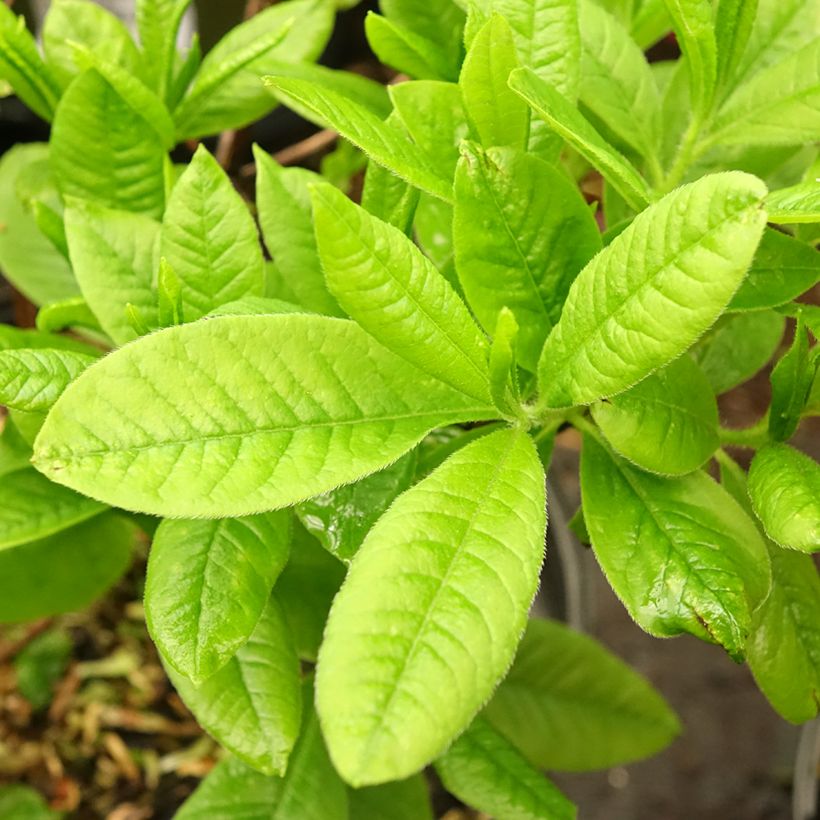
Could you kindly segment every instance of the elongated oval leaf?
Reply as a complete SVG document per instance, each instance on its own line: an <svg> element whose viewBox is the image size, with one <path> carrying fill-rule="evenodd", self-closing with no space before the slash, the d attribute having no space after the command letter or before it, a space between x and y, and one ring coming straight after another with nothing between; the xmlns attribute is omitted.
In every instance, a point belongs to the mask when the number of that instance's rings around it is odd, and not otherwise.
<svg viewBox="0 0 820 820"><path fill-rule="evenodd" d="M170 666L197 685L221 669L249 638L263 613L273 586L287 561L290 538L290 516L283 511L244 518L208 520L165 520L154 535L148 566L145 593L146 620L152 637Z"/></svg>
<svg viewBox="0 0 820 820"><path fill-rule="evenodd" d="M754 508L770 538L783 547L809 552L820 551L820 466L810 457L785 444L766 446L757 453L750 466L748 489Z"/></svg>
<svg viewBox="0 0 820 820"><path fill-rule="evenodd" d="M507 307L512 311L519 325L518 357L523 367L535 371L544 340L558 320L571 283L580 270L600 248L600 235L593 216L576 187L559 171L537 157L507 149L491 149L487 154L466 147L457 170L455 185L456 199L453 228L458 275L470 305L485 329L492 333L500 308Z"/></svg>
<svg viewBox="0 0 820 820"><path fill-rule="evenodd" d="M253 770L236 758L228 758L217 765L176 815L177 820L214 820L218 818L241 818L245 820L274 820L280 818L290 820L348 820L348 805L346 789L331 765L323 743L316 715L312 707L312 690L306 686L303 691L303 715L299 738L284 776L272 777Z"/></svg>
<svg viewBox="0 0 820 820"><path fill-rule="evenodd" d="M203 727L243 761L266 774L285 774L290 754L299 733L302 706L299 664L290 631L281 608L274 595L267 603L262 615L248 640L222 668L197 687L167 665L166 669L177 691Z"/></svg>
<svg viewBox="0 0 820 820"><path fill-rule="evenodd" d="M264 287L264 263L256 227L248 209L224 172L205 148L201 145L190 164L177 183L170 197L161 232L161 253L181 282L184 314L187 320L199 318L221 304L249 295L262 295Z"/></svg>
<svg viewBox="0 0 820 820"><path fill-rule="evenodd" d="M0 508L0 551L26 542L44 538L99 514L106 509L103 505L50 482L30 467L3 476L3 490Z"/></svg>
<svg viewBox="0 0 820 820"><path fill-rule="evenodd" d="M316 316L287 314L268 316L226 316L164 330L125 347L88 369L60 398L42 429L34 456L39 469L61 483L124 507L173 517L240 516L286 506L378 470L411 448L432 428L457 421L492 418L495 411L429 377L384 349L351 322Z"/></svg>
<svg viewBox="0 0 820 820"><path fill-rule="evenodd" d="M683 475L701 467L718 447L718 409L714 394L707 378L691 358L683 357L651 375L634 387L608 401L596 403L592 408L593 417L614 449L639 466L653 472L670 475Z"/></svg>
<svg viewBox="0 0 820 820"><path fill-rule="evenodd" d="M678 720L667 704L644 678L594 640L553 621L531 619L511 670L484 711L486 719L538 768L577 771L590 770L628 762L652 755L669 744L680 731Z"/></svg>
<svg viewBox="0 0 820 820"><path fill-rule="evenodd" d="M575 808L554 785L532 767L515 747L483 718L479 716L434 765L447 790L469 805L495 817L501 817L512 820L570 820L576 816Z"/></svg>
<svg viewBox="0 0 820 820"><path fill-rule="evenodd" d="M753 522L731 496L702 471L679 478L663 479L637 470L586 435L580 472L585 520L596 556L616 594L639 625L652 635L668 637L687 632L701 638L722 644L733 657L742 658L751 623L751 613L768 592L770 581L769 564L765 546Z"/></svg>
<svg viewBox="0 0 820 820"><path fill-rule="evenodd" d="M349 789L350 818L367 818L367 820L433 820L433 816L427 782L422 773L403 780L360 789Z"/></svg>
<svg viewBox="0 0 820 820"><path fill-rule="evenodd" d="M777 711L788 720L799 724L817 716L820 691L820 580L817 569L811 557L773 547L770 551L773 580L770 594L754 613L752 634L747 649L748 664L760 688Z"/></svg>
<svg viewBox="0 0 820 820"><path fill-rule="evenodd" d="M606 179L615 187L633 209L640 210L653 198L646 182L628 160L606 141L572 104L555 88L527 68L514 70L510 76L510 85L548 125L603 174Z"/></svg>
<svg viewBox="0 0 820 820"><path fill-rule="evenodd" d="M109 209L90 203L75 201L65 211L66 232L73 268L84 297L105 331L116 344L123 344L136 338L137 334L127 319L126 305L132 304L147 318L153 318L156 311L156 299L153 288L153 282L158 263L159 223L143 215Z"/></svg>
<svg viewBox="0 0 820 820"><path fill-rule="evenodd" d="M317 679L317 705L331 755L340 774L355 787L406 777L434 759L471 720L510 663L536 588L544 546L544 475L533 443L523 432L508 430L488 435L456 453L436 471L398 499L369 533L331 610L319 656Z"/></svg>
<svg viewBox="0 0 820 820"><path fill-rule="evenodd" d="M815 180L771 192L767 198L766 205L771 221L782 224L797 223L815 223L820 222L820 184Z"/></svg>
<svg viewBox="0 0 820 820"><path fill-rule="evenodd" d="M401 231L371 216L335 188L324 186L313 188L314 217L318 247L329 289L349 315L386 347L427 373L482 402L489 401L487 362L487 343L460 298L432 264Z"/></svg>
<svg viewBox="0 0 820 820"><path fill-rule="evenodd" d="M539 365L540 398L547 406L558 407L582 404L619 393L681 354L715 322L740 284L750 264L767 219L761 208L766 186L752 176L737 172L713 175L677 189L639 215L630 226L588 264L573 283L560 320L544 346Z"/></svg>
<svg viewBox="0 0 820 820"><path fill-rule="evenodd" d="M26 411L48 411L70 382L95 361L95 357L64 350L38 349L20 349L0 352L0 403L9 408Z"/></svg>

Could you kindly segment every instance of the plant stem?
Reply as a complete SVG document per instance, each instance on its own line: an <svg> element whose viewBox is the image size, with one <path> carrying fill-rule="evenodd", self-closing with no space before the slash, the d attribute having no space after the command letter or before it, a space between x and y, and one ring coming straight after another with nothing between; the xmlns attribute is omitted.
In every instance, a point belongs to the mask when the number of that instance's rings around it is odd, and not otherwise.
<svg viewBox="0 0 820 820"><path fill-rule="evenodd" d="M721 445L739 447L751 449L758 449L769 441L768 424L768 414L750 427L740 429L722 428L719 429L719 436Z"/></svg>
<svg viewBox="0 0 820 820"><path fill-rule="evenodd" d="M703 145L698 143L703 125L701 117L693 117L690 122L681 140L671 168L663 181L662 185L658 186L661 193L667 193L680 184L686 172L703 151Z"/></svg>
<svg viewBox="0 0 820 820"><path fill-rule="evenodd" d="M578 412L569 417L568 421L581 432L588 434L600 442L602 441L602 437L596 425L591 422L587 416L580 412Z"/></svg>

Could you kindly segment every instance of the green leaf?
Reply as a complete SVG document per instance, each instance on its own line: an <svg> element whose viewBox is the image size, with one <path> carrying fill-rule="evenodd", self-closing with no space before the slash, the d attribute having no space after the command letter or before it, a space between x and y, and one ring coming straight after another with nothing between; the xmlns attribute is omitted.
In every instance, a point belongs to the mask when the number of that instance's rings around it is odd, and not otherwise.
<svg viewBox="0 0 820 820"><path fill-rule="evenodd" d="M283 775L288 768L288 762L299 732L302 707L299 662L283 611L273 595L268 601L249 638L221 668L198 686L177 673L166 660L166 670L175 688L202 727L217 739L221 744L247 764L268 775Z"/></svg>
<svg viewBox="0 0 820 820"><path fill-rule="evenodd" d="M171 267L163 256L160 261L157 285L157 296L158 306L157 315L159 327L168 327L184 323L184 307L182 299L182 284ZM235 301L228 304L237 304Z"/></svg>
<svg viewBox="0 0 820 820"><path fill-rule="evenodd" d="M776 710L786 719L795 723L801 723L817 717L820 690L820 579L812 557L774 548L769 549L773 576L772 591L754 613L752 634L748 644L747 661L758 685Z"/></svg>
<svg viewBox="0 0 820 820"><path fill-rule="evenodd" d="M304 313L309 312L298 305L273 298L249 296L220 306L209 313L209 317L218 316L241 315L275 315L285 313Z"/></svg>
<svg viewBox="0 0 820 820"><path fill-rule="evenodd" d="M771 311L767 310L725 317L692 351L693 356L707 377L715 393L719 395L748 380L767 364L779 346L785 328L785 318Z"/></svg>
<svg viewBox="0 0 820 820"><path fill-rule="evenodd" d="M170 666L197 685L218 672L247 641L263 613L273 587L287 560L290 542L290 515L282 511L250 517L215 520L167 520L160 524L154 538L148 565L145 594L146 618L152 637Z"/></svg>
<svg viewBox="0 0 820 820"><path fill-rule="evenodd" d="M753 145L798 145L820 139L820 37L776 64L760 72L736 90L721 108L715 121L709 139L710 143Z"/></svg>
<svg viewBox="0 0 820 820"><path fill-rule="evenodd" d="M162 213L165 199L164 180L165 149L153 125L146 119L143 112L132 107L96 69L90 69L75 79L65 91L55 116L51 138L51 160L57 182L62 195L91 200L100 205L157 217Z"/></svg>
<svg viewBox="0 0 820 820"><path fill-rule="evenodd" d="M39 229L35 219L16 195L17 184L39 166L48 162L49 151L45 144L34 144L14 146L0 158L0 264L4 277L36 305L73 297L79 294L79 289L67 261Z"/></svg>
<svg viewBox="0 0 820 820"><path fill-rule="evenodd" d="M410 453L382 470L352 484L346 485L298 504L295 510L304 527L333 555L348 564L359 549L367 533L400 493L409 488L415 474L416 462L415 453Z"/></svg>
<svg viewBox="0 0 820 820"><path fill-rule="evenodd" d="M699 120L705 117L711 109L715 92L717 77L717 49L712 4L707 0L665 0L666 8L672 20L674 30L688 70L690 85L690 91L694 117Z"/></svg>
<svg viewBox="0 0 820 820"><path fill-rule="evenodd" d="M591 0L583 0L579 4L579 18L582 47L581 74L579 96L582 103L626 144L647 158L655 156L660 142L661 124L661 100L655 80L643 53L623 26L610 14Z"/></svg>
<svg viewBox="0 0 820 820"><path fill-rule="evenodd" d="M0 510L0 551L52 535L98 515L105 510L104 506L49 481L33 469L25 468L4 477L4 488Z"/></svg>
<svg viewBox="0 0 820 820"><path fill-rule="evenodd" d="M411 184L445 201L452 201L451 182L440 175L424 152L408 140L402 131L384 122L366 106L339 92L329 84L279 76L266 77L266 82L285 98L288 104L310 112L319 123L328 125L358 147L374 161L392 171Z"/></svg>
<svg viewBox="0 0 820 820"><path fill-rule="evenodd" d="M417 147L423 151L427 159L438 175L452 182L459 153L459 144L469 136L469 127L461 90L457 84L435 81L413 81L391 86L390 93L398 119L396 124L400 123L410 135Z"/></svg>
<svg viewBox="0 0 820 820"><path fill-rule="evenodd" d="M280 62L312 61L321 54L331 33L335 16L332 4L321 0L290 0L275 5L255 15L229 32L205 57L190 88L174 113L178 137L190 139L241 127L262 118L277 104L260 82L260 76L274 72Z"/></svg>
<svg viewBox="0 0 820 820"><path fill-rule="evenodd" d="M746 278L730 304L730 310L758 310L782 305L796 298L811 288L820 278L820 256L815 248L771 228L766 228L754 260Z"/></svg>
<svg viewBox="0 0 820 820"><path fill-rule="evenodd" d="M31 455L31 449L25 441L10 417L6 416L0 431L0 477L29 466Z"/></svg>
<svg viewBox="0 0 820 820"><path fill-rule="evenodd" d="M0 352L0 403L11 409L27 411L43 412L48 411L71 381L95 361L93 357L71 351L43 349L18 349Z"/></svg>
<svg viewBox="0 0 820 820"><path fill-rule="evenodd" d="M421 249L458 293L464 295L455 269L452 225L453 221L453 206L427 194L420 194L413 224L416 241Z"/></svg>
<svg viewBox="0 0 820 820"><path fill-rule="evenodd" d="M634 387L610 400L596 403L592 407L593 417L614 449L632 462L649 471L669 475L684 475L702 466L719 446L718 429L718 409L714 394L706 376L691 358L684 356L651 375Z"/></svg>
<svg viewBox="0 0 820 820"><path fill-rule="evenodd" d="M404 233L409 235L412 229L420 194L419 190L384 167L369 159L365 175L361 201L362 207L377 218L392 225Z"/></svg>
<svg viewBox="0 0 820 820"><path fill-rule="evenodd" d="M508 79L510 72L519 66L512 30L506 20L499 15L493 15L478 33L469 48L459 79L459 83L470 121L482 144L487 148L495 146L508 146L524 150L527 146L529 131L529 110L524 101L509 88Z"/></svg>
<svg viewBox="0 0 820 820"><path fill-rule="evenodd" d="M666 746L680 733L680 724L668 705L644 678L594 640L553 621L531 619L512 668L484 711L486 719L538 768L579 771L605 768L651 756Z"/></svg>
<svg viewBox="0 0 820 820"><path fill-rule="evenodd" d="M777 441L787 441L796 431L809 394L815 371L815 362L809 349L809 340L806 328L800 316L795 331L795 336L791 346L775 366L770 376L772 395L768 428L770 436Z"/></svg>
<svg viewBox="0 0 820 820"><path fill-rule="evenodd" d="M775 444L764 447L755 455L749 471L748 490L754 509L770 538L782 547L807 552L820 551L820 467L812 458L785 444Z"/></svg>
<svg viewBox="0 0 820 820"><path fill-rule="evenodd" d="M580 270L600 248L600 235L593 216L575 185L562 173L537 157L507 149L491 149L487 154L467 146L459 164L455 185L456 199L453 228L457 268L462 286L472 309L487 331L493 331L500 308L509 307L519 325L518 357L522 366L534 372L547 334L558 320L571 283Z"/></svg>
<svg viewBox="0 0 820 820"><path fill-rule="evenodd" d="M611 585L637 623L650 634L668 638L685 632L723 645L732 657L742 658L754 608L767 594L771 580L765 546L753 523L732 497L701 470L679 478L660 478L635 469L590 437L585 435L581 469L581 483L585 519L598 560Z"/></svg>
<svg viewBox="0 0 820 820"><path fill-rule="evenodd" d="M350 813L350 818L367 818L367 820L433 820L427 783L423 775L419 774L401 781L396 781L377 786L348 790Z"/></svg>
<svg viewBox="0 0 820 820"><path fill-rule="evenodd" d="M796 185L771 192L766 201L766 207L771 221L779 224L800 223L813 223L820 222L820 185L817 180L810 180Z"/></svg>
<svg viewBox="0 0 820 820"><path fill-rule="evenodd" d="M323 184L312 189L316 237L328 287L339 303L366 331L392 351L420 369L472 397L480 403L489 401L486 340L456 293L430 262L406 236L397 229L372 217L335 188Z"/></svg>
<svg viewBox="0 0 820 820"><path fill-rule="evenodd" d="M72 328L83 328L91 330L98 334L102 334L102 330L96 317L91 310L84 298L79 296L45 305L38 311L36 318L36 326L38 330L47 333L53 333Z"/></svg>
<svg viewBox="0 0 820 820"><path fill-rule="evenodd" d="M54 686L63 674L67 666L73 647L73 642L65 630L57 628L38 635L17 654L13 663L18 689L35 710L39 710L48 705L52 700Z"/></svg>
<svg viewBox="0 0 820 820"><path fill-rule="evenodd" d="M259 221L267 248L273 258L282 277L303 307L322 314L337 316L343 315L336 301L327 290L318 253L312 219L309 186L321 180L315 173L299 168L283 168L257 146L253 146L257 169L256 200Z"/></svg>
<svg viewBox="0 0 820 820"><path fill-rule="evenodd" d="M519 751L484 719L479 716L436 763L435 767L446 789L465 803L487 814L512 820L570 820L576 816L575 808L552 783L531 767Z"/></svg>
<svg viewBox="0 0 820 820"><path fill-rule="evenodd" d="M602 137L595 129L557 89L541 79L529 69L516 69L510 76L510 85L554 131L593 165L619 192L634 210L640 211L651 201L652 195L645 181L631 163Z"/></svg>
<svg viewBox="0 0 820 820"><path fill-rule="evenodd" d="M286 506L382 468L413 447L432 428L453 422L493 418L494 410L428 377L387 351L352 322L300 314L268 316L228 316L162 330L110 354L71 385L56 404L42 430L35 453L37 467L55 480L121 507L173 517L240 516ZM207 413L202 412L202 396L208 396Z"/></svg>
<svg viewBox="0 0 820 820"><path fill-rule="evenodd" d="M0 324L0 350L27 349L49 349L68 350L87 355L100 356L100 350L70 336L35 330L25 330L8 325Z"/></svg>
<svg viewBox="0 0 820 820"><path fill-rule="evenodd" d="M119 579L129 565L134 532L130 524L115 514L106 513L49 536L8 549L0 550L0 623L21 622L84 608Z"/></svg>
<svg viewBox="0 0 820 820"><path fill-rule="evenodd" d="M715 322L744 278L765 225L766 216L760 207L766 188L758 179L739 172L712 175L677 189L636 217L633 223L587 265L572 285L561 318L544 345L538 372L542 402L551 408L582 404L619 393L680 355Z"/></svg>
<svg viewBox="0 0 820 820"><path fill-rule="evenodd" d="M277 816L289 820L348 820L347 791L330 763L312 705L312 691L306 686L303 695L304 709L299 739L291 755L290 763L283 777L269 777L251 769L235 758L228 758L217 765L175 816L177 820L215 820L219 818L241 818L245 820L271 820Z"/></svg>
<svg viewBox="0 0 820 820"><path fill-rule="evenodd" d="M312 663L316 662L328 613L333 599L340 587L345 575L344 565L323 548L296 519L294 521L292 543L289 561L276 583L276 595L284 611L291 630L299 657Z"/></svg>
<svg viewBox="0 0 820 820"><path fill-rule="evenodd" d="M157 222L143 215L108 209L95 204L74 200L65 212L66 231L72 264L85 299L105 331L116 344L123 344L137 337L126 313L126 305L132 304L147 316L153 315L156 308L156 299L152 285L157 264L160 226Z"/></svg>
<svg viewBox="0 0 820 820"><path fill-rule="evenodd" d="M172 77L177 54L175 48L180 25L185 12L191 4L191 0L137 0L135 13L142 53L144 70L149 85L162 99L166 99Z"/></svg>
<svg viewBox="0 0 820 820"><path fill-rule="evenodd" d="M506 430L484 437L459 451L433 473L399 498L368 534L331 609L319 658L317 676L317 705L332 758L341 776L355 787L409 776L443 752L453 737L467 726L509 665L537 585L544 547L544 474L532 441L520 431Z"/></svg>
<svg viewBox="0 0 820 820"><path fill-rule="evenodd" d="M717 59L716 74L718 91L724 91L727 85L731 88L733 79L742 58L753 27L758 8L758 0L718 0L714 10L715 39L717 50Z"/></svg>
<svg viewBox="0 0 820 820"><path fill-rule="evenodd" d="M67 87L80 71L75 59L77 46L86 47L92 51L101 62L119 66L131 75L140 76L143 66L141 56L126 27L116 16L100 5L82 0L56 0L50 4L43 27L43 47L49 67L63 88Z"/></svg>
<svg viewBox="0 0 820 820"><path fill-rule="evenodd" d="M197 319L222 304L250 295L262 295L264 287L264 262L255 223L247 207L225 173L204 146L200 146L172 192L162 226L160 244L161 253L181 282L184 314L187 320Z"/></svg>
<svg viewBox="0 0 820 820"><path fill-rule="evenodd" d="M490 391L494 402L501 412L511 417L515 417L521 414L520 403L521 405L516 365L517 338L519 329L513 313L506 307L499 312L489 357Z"/></svg>
<svg viewBox="0 0 820 820"><path fill-rule="evenodd" d="M16 16L8 6L0 9L0 78L7 81L22 101L38 115L47 121L52 120L60 95L60 87L50 68L43 62L34 39L26 27L26 23L22 15Z"/></svg>
<svg viewBox="0 0 820 820"><path fill-rule="evenodd" d="M0 786L0 815L9 820L57 820L61 815L49 809L45 800L36 790L24 785L12 784Z"/></svg>
<svg viewBox="0 0 820 820"><path fill-rule="evenodd" d="M365 30L368 43L380 62L390 66L398 71L416 79L443 80L455 80L455 73L447 55L441 52L435 43L413 31L401 27L382 16L370 11L365 18Z"/></svg>

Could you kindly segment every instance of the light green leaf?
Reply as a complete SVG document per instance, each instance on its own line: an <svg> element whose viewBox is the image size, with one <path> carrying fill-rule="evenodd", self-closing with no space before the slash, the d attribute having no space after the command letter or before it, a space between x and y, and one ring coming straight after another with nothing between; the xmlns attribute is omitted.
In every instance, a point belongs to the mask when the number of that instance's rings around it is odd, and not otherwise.
<svg viewBox="0 0 820 820"><path fill-rule="evenodd" d="M752 634L748 643L747 661L758 685L776 710L785 718L795 723L801 723L815 718L818 712L818 697L820 690L820 580L812 557L772 547L769 551L772 566L773 582L770 594L754 613Z"/></svg>
<svg viewBox="0 0 820 820"><path fill-rule="evenodd" d="M415 474L416 462L415 454L411 453L401 458L383 470L359 480L298 504L295 510L304 527L332 554L348 564L359 549L367 533L400 493L409 488Z"/></svg>
<svg viewBox="0 0 820 820"><path fill-rule="evenodd" d="M372 217L332 186L313 187L314 218L319 251L329 289L341 305L366 331L392 351L420 369L481 402L489 401L486 341L458 296L430 262L407 237L397 229Z"/></svg>
<svg viewBox="0 0 820 820"><path fill-rule="evenodd" d="M312 691L306 686L303 692L304 707L301 730L284 777L269 777L251 769L235 758L228 758L217 765L176 815L176 820L215 820L219 818L241 818L245 820L273 820L278 817L289 820L349 820L347 791L329 761L312 704Z"/></svg>
<svg viewBox="0 0 820 820"><path fill-rule="evenodd" d="M770 361L782 339L786 320L775 312L766 310L751 313L727 316L692 350L692 355L707 377L715 393L719 395L748 380Z"/></svg>
<svg viewBox="0 0 820 820"><path fill-rule="evenodd" d="M396 781L377 786L348 790L350 810L350 818L360 818L368 820L433 820L427 783L423 775L419 774L401 781Z"/></svg>
<svg viewBox="0 0 820 820"><path fill-rule="evenodd" d="M248 296L221 306L210 312L207 316L252 315L275 315L285 313L303 313L310 312L298 305L273 298Z"/></svg>
<svg viewBox="0 0 820 820"><path fill-rule="evenodd" d="M455 268L452 228L453 220L453 206L427 194L421 194L418 201L413 227L416 241L421 249L458 293L464 295Z"/></svg>
<svg viewBox="0 0 820 820"><path fill-rule="evenodd" d="M312 61L320 55L331 33L335 16L332 4L323 0L289 0L269 7L233 29L206 55L190 88L174 113L179 138L193 138L241 127L259 119L275 107L276 103L260 82L260 76L273 72L281 61L291 62Z"/></svg>
<svg viewBox="0 0 820 820"><path fill-rule="evenodd" d="M116 514L106 513L36 541L30 541L10 549L0 550L0 623L23 622L84 608L119 579L129 564L134 536L134 528Z"/></svg>
<svg viewBox="0 0 820 820"><path fill-rule="evenodd" d="M145 75L149 85L161 98L165 100L171 81L177 56L175 47L181 22L186 11L191 4L191 0L137 0L135 14L142 54Z"/></svg>
<svg viewBox="0 0 820 820"><path fill-rule="evenodd" d="M171 194L162 226L160 244L161 253L181 281L184 315L188 321L199 318L220 305L250 295L262 295L264 287L264 261L259 243L258 231L247 207L227 176L204 146L200 146Z"/></svg>
<svg viewBox="0 0 820 820"><path fill-rule="evenodd" d="M452 181L458 159L459 146L463 140L469 136L469 126L460 88L457 84L435 81L414 81L391 86L390 93L398 119L397 124L401 124L411 136L416 146L422 150L432 166L442 178Z"/></svg>
<svg viewBox="0 0 820 820"><path fill-rule="evenodd" d="M45 305L37 312L35 323L37 329L46 333L54 333L73 328L82 328L93 331L97 336L102 336L102 330L98 321L83 297L79 296Z"/></svg>
<svg viewBox="0 0 820 820"><path fill-rule="evenodd" d="M667 475L683 475L701 467L718 447L718 409L714 394L706 376L690 357L684 356L651 375L629 390L607 401L599 402L592 406L593 417L614 449L631 461L646 470Z"/></svg>
<svg viewBox="0 0 820 820"><path fill-rule="evenodd" d="M800 183L794 186L771 192L766 201L766 206L769 217L772 222L783 224L796 223L813 223L820 222L820 183L816 179Z"/></svg>
<svg viewBox="0 0 820 820"><path fill-rule="evenodd" d="M712 108L717 78L717 49L712 4L707 0L665 0L667 11L672 19L673 27L687 67L689 76L693 114L696 119L703 119Z"/></svg>
<svg viewBox="0 0 820 820"><path fill-rule="evenodd" d="M770 378L772 393L768 428L770 436L777 441L785 441L792 437L796 431L809 395L816 368L816 362L814 351L810 351L808 333L799 312L793 341L788 351L782 356L773 369Z"/></svg>
<svg viewBox="0 0 820 820"><path fill-rule="evenodd" d="M274 76L266 78L266 82L284 97L285 101L301 110L309 111L319 123L330 126L358 147L374 161L389 169L408 182L446 201L452 201L451 182L440 175L423 151L408 140L402 131L384 122L366 106L339 92L329 84L301 80L287 77Z"/></svg>
<svg viewBox="0 0 820 820"><path fill-rule="evenodd" d="M412 229L420 194L419 190L384 167L369 159L365 175L361 201L362 207L374 216L392 225L408 235Z"/></svg>
<svg viewBox="0 0 820 820"><path fill-rule="evenodd" d="M182 284L164 257L160 261L157 283L157 318L159 327L168 327L184 323L184 306L182 300Z"/></svg>
<svg viewBox="0 0 820 820"><path fill-rule="evenodd" d="M570 820L576 816L575 808L550 781L534 770L517 749L482 717L478 717L441 758L436 761L435 767L446 789L468 805L490 815L509 820Z"/></svg>
<svg viewBox="0 0 820 820"><path fill-rule="evenodd" d="M639 212L653 197L645 181L631 163L602 137L574 106L557 90L528 69L516 69L510 76L510 87L521 96L545 122L604 175L607 180L615 187L633 209Z"/></svg>
<svg viewBox="0 0 820 820"><path fill-rule="evenodd" d="M282 278L296 297L300 305L308 310L328 315L339 316L344 314L327 289L317 249L312 217L309 186L320 181L320 177L312 172L301 168L283 168L267 153L254 145L254 153L257 169L256 200L258 217L264 240Z"/></svg>
<svg viewBox="0 0 820 820"><path fill-rule="evenodd" d="M52 120L60 95L60 86L49 67L42 60L33 37L26 27L26 23L22 15L16 16L6 4L0 11L0 79L7 81L22 101L37 114L48 122Z"/></svg>
<svg viewBox="0 0 820 820"><path fill-rule="evenodd" d="M518 325L512 312L507 307L500 309L489 356L490 390L495 406L508 417L515 417L521 415L521 401L518 382L516 359L518 330Z"/></svg>
<svg viewBox="0 0 820 820"><path fill-rule="evenodd" d="M250 517L214 520L165 520L158 528L154 537L148 564L145 594L146 620L152 637L169 665L196 685L218 672L247 641L263 613L273 587L287 560L290 542L290 516L283 511Z"/></svg>
<svg viewBox="0 0 820 820"><path fill-rule="evenodd" d="M39 229L35 219L16 195L18 184L37 169L48 162L48 145L35 143L13 147L0 158L0 264L4 277L36 305L68 298L79 295L79 289L67 261Z"/></svg>
<svg viewBox="0 0 820 820"><path fill-rule="evenodd" d="M70 336L36 330L26 330L14 327L10 325L0 324L0 350L31 349L49 349L68 350L87 355L100 356L100 350Z"/></svg>
<svg viewBox="0 0 820 820"><path fill-rule="evenodd" d="M31 450L9 416L5 416L0 433L0 477L30 466Z"/></svg>
<svg viewBox="0 0 820 820"><path fill-rule="evenodd" d="M754 457L749 472L748 490L754 509L770 538L782 547L807 552L820 551L820 467L812 458L785 444L775 444L764 447Z"/></svg>
<svg viewBox="0 0 820 820"><path fill-rule="evenodd" d="M537 585L543 555L545 518L544 474L532 441L520 431L506 430L484 437L459 451L433 473L399 498L368 534L333 605L320 651L317 675L317 705L332 758L341 776L355 787L406 777L431 761L467 726L509 665Z"/></svg>
<svg viewBox="0 0 820 820"><path fill-rule="evenodd" d="M701 470L679 478L660 478L635 469L589 436L585 435L581 468L581 484L585 519L596 556L610 584L636 622L649 633L664 638L686 633L723 645L732 657L742 658L751 623L751 613L769 592L770 572L765 546L753 522L731 496Z"/></svg>
<svg viewBox="0 0 820 820"><path fill-rule="evenodd" d="M613 132L629 146L647 158L655 156L659 146L661 129L661 100L654 77L642 52L626 30L613 16L592 0L583 0L579 4L579 19L582 48L582 56L579 95L581 103L603 122Z"/></svg>
<svg viewBox="0 0 820 820"><path fill-rule="evenodd" d="M52 406L71 381L95 361L94 357L70 351L51 349L19 349L0 352L0 403L11 409L45 412Z"/></svg>
<svg viewBox="0 0 820 820"><path fill-rule="evenodd" d="M92 51L101 62L119 66L132 76L139 76L143 68L141 56L125 25L113 14L101 5L83 0L55 0L50 5L44 21L43 36L43 47L49 67L64 89L81 72L75 60L76 46L86 47Z"/></svg>
<svg viewBox="0 0 820 820"><path fill-rule="evenodd" d="M85 299L105 331L116 344L123 344L134 339L137 335L128 320L125 305L132 304L147 316L152 316L156 308L156 298L152 287L157 263L160 225L148 216L110 209L89 203L74 200L65 212L66 230L72 264Z"/></svg>
<svg viewBox="0 0 820 820"><path fill-rule="evenodd" d="M92 500L79 495L49 481L30 467L3 476L3 492L0 507L0 550L5 550L18 545L46 537L64 530L99 514L105 510L104 506Z"/></svg>
<svg viewBox="0 0 820 820"><path fill-rule="evenodd" d="M63 195L91 200L102 206L131 211L155 217L161 215L165 200L164 179L165 150L152 124L145 118L144 113L132 107L98 71L91 69L76 78L65 91L56 113L52 130L50 151L52 165L58 185Z"/></svg>
<svg viewBox="0 0 820 820"><path fill-rule="evenodd" d="M469 118L482 144L487 148L495 146L508 146L524 150L527 146L529 131L529 111L524 101L509 88L508 79L510 72L519 66L512 30L504 18L494 14L478 33L469 48L459 79L459 83Z"/></svg>
<svg viewBox="0 0 820 820"><path fill-rule="evenodd" d="M432 428L454 422L492 418L496 411L433 379L387 351L352 322L300 314L268 316L226 316L163 330L116 351L88 370L68 388L53 409L39 437L35 457L38 469L64 484L118 506L170 517L241 516L285 506L381 469L414 446Z"/></svg>
<svg viewBox="0 0 820 820"><path fill-rule="evenodd" d="M486 153L466 147L456 174L456 201L453 227L457 269L464 291L472 309L487 331L493 331L500 308L509 307L519 324L518 356L522 366L534 372L545 340L551 328L558 320L571 283L579 271L600 248L600 235L593 216L575 185L559 171L537 157L507 149L492 149Z"/></svg>
<svg viewBox="0 0 820 820"><path fill-rule="evenodd" d="M167 672L175 688L202 727L217 739L221 744L247 764L268 775L283 775L299 732L302 707L299 662L284 614L274 595L268 601L249 638L221 668L198 686L176 672L165 657Z"/></svg>
<svg viewBox="0 0 820 820"><path fill-rule="evenodd" d="M717 49L717 58L716 75L718 92L725 91L727 84L731 90L732 80L743 56L746 45L751 34L758 8L758 0L718 0L714 9L715 40Z"/></svg>
<svg viewBox="0 0 820 820"><path fill-rule="evenodd" d="M538 375L542 402L548 406L559 407L582 404L619 393L680 355L715 322L744 278L765 225L766 216L760 207L766 188L757 178L738 172L712 175L677 189L636 217L632 224L588 264L573 283L560 320L548 338L541 356Z"/></svg>
<svg viewBox="0 0 820 820"><path fill-rule="evenodd" d="M758 73L750 80L738 88L721 108L715 121L709 139L710 143L753 145L798 145L820 139L820 37L776 64Z"/></svg>
<svg viewBox="0 0 820 820"><path fill-rule="evenodd" d="M820 279L820 256L815 248L773 229L767 228L764 233L756 255L746 278L730 304L730 309L739 311L764 309L785 304L807 291Z"/></svg>
<svg viewBox="0 0 820 820"><path fill-rule="evenodd" d="M531 618L512 668L483 713L488 721L538 768L579 771L605 768L650 756L669 744L681 730L678 720L667 704L645 679L593 639L552 621Z"/></svg>
<svg viewBox="0 0 820 820"><path fill-rule="evenodd" d="M333 599L340 587L345 575L345 565L320 546L316 539L308 533L299 521L295 518L289 562L276 583L276 595L284 611L291 630L299 657L312 663L316 662L328 613Z"/></svg>

